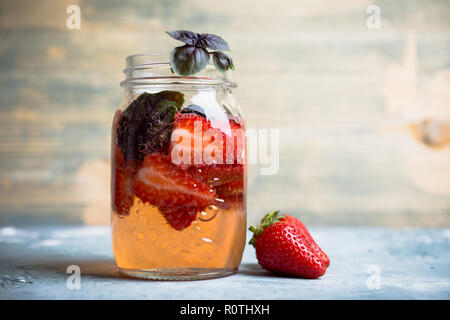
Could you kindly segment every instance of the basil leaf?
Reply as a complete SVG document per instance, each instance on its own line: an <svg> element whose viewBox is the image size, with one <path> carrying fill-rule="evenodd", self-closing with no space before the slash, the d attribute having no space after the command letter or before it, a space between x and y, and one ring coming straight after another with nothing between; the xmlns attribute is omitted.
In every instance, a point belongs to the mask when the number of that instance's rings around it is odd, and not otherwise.
<svg viewBox="0 0 450 320"><path fill-rule="evenodd" d="M229 47L227 43L224 39L219 36L213 34L207 34L209 33L204 34L200 34L196 45L214 50L223 50L230 51Z"/></svg>
<svg viewBox="0 0 450 320"><path fill-rule="evenodd" d="M213 62L215 66L218 70L222 72L226 72L229 69L234 70L234 67L232 59L229 56L222 52L218 51L214 52L213 53Z"/></svg>
<svg viewBox="0 0 450 320"><path fill-rule="evenodd" d="M175 39L181 41L189 45L207 48L214 50L221 50L230 51L229 47L227 43L224 39L219 36L212 34L205 33L201 34L187 30L175 30L165 32Z"/></svg>
<svg viewBox="0 0 450 320"><path fill-rule="evenodd" d="M166 90L167 91L162 91L158 93L158 96L162 98L163 99L169 100L175 102L177 110L178 110L183 106L184 100L184 95L180 92L176 91L172 91Z"/></svg>
<svg viewBox="0 0 450 320"><path fill-rule="evenodd" d="M191 31L185 30L177 30L173 31L167 31L165 32L171 36L171 37L175 39L183 42L189 45L196 45L198 41L200 35L197 33Z"/></svg>
<svg viewBox="0 0 450 320"><path fill-rule="evenodd" d="M175 115L185 101L182 92L170 91L163 91L153 94L147 93L143 93L130 103L130 104L123 112L118 125L116 136L118 145L127 160L131 160L142 161L146 155L152 152L161 152L167 154Z"/></svg>
<svg viewBox="0 0 450 320"><path fill-rule="evenodd" d="M183 76L187 76L192 75L196 73L205 68L209 61L209 56L208 51L204 48L188 45L177 47L171 52L170 57L170 61L172 69L177 73Z"/></svg>

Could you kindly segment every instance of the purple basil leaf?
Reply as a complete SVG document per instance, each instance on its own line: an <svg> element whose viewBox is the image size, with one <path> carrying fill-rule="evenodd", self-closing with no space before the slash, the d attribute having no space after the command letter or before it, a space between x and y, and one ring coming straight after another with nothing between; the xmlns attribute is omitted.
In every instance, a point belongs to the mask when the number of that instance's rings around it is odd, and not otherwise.
<svg viewBox="0 0 450 320"><path fill-rule="evenodd" d="M232 59L229 56L222 52L218 51L214 52L213 53L213 62L215 66L219 71L224 72L225 72L229 69L235 70L234 69L234 67Z"/></svg>
<svg viewBox="0 0 450 320"><path fill-rule="evenodd" d="M171 36L171 37L175 39L183 42L189 45L196 45L200 36L199 34L191 31L185 30L176 30L174 31L167 31L165 32Z"/></svg>
<svg viewBox="0 0 450 320"><path fill-rule="evenodd" d="M170 60L171 66L175 73L179 74L183 76L188 76L196 73L205 68L209 61L209 54L205 48L188 45L184 45L173 49L170 55Z"/></svg>
<svg viewBox="0 0 450 320"><path fill-rule="evenodd" d="M212 34L204 33L206 34L200 34L196 45L214 50L221 50L230 51L229 47L226 41L222 38L216 35Z"/></svg>

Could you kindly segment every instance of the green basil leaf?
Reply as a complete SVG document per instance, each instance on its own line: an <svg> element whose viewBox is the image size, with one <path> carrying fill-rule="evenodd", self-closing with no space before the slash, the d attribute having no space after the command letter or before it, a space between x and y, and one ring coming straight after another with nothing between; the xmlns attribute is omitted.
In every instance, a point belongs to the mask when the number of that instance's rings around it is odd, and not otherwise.
<svg viewBox="0 0 450 320"><path fill-rule="evenodd" d="M206 34L200 34L198 39L196 45L214 50L223 50L230 51L229 47L227 43L224 39L219 36L212 34L204 33Z"/></svg>
<svg viewBox="0 0 450 320"><path fill-rule="evenodd" d="M197 33L191 31L185 30L177 30L173 31L167 31L165 32L171 36L171 37L175 39L183 42L189 45L196 45L198 41L200 35Z"/></svg>
<svg viewBox="0 0 450 320"><path fill-rule="evenodd" d="M184 102L184 98L182 92L170 91L162 91L154 94L144 92L140 95L125 109L120 118L117 130L116 137L118 145L127 160L133 160L142 161L146 155L152 152L161 152L167 154L169 148L174 119L176 113L181 107Z"/></svg>
<svg viewBox="0 0 450 320"><path fill-rule="evenodd" d="M162 91L158 93L158 96L162 98L161 99L169 100L175 102L175 103L177 110L181 109L182 105L183 107L184 99L184 95L180 92L176 91L172 91L166 90L167 91Z"/></svg>
<svg viewBox="0 0 450 320"><path fill-rule="evenodd" d="M226 72L229 69L234 70L234 67L232 59L229 56L222 52L218 51L214 52L213 53L213 62L215 66L218 70L222 72Z"/></svg>
<svg viewBox="0 0 450 320"><path fill-rule="evenodd" d="M205 68L209 61L209 55L207 50L203 48L189 45L185 45L183 46L177 47L171 52L170 57L170 61L172 69L177 73L183 76L187 76L192 75L196 73Z"/></svg>

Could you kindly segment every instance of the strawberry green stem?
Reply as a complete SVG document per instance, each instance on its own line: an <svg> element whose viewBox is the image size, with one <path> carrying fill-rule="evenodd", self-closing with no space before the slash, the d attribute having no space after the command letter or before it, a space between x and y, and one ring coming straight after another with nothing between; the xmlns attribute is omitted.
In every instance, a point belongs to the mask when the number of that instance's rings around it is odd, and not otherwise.
<svg viewBox="0 0 450 320"><path fill-rule="evenodd" d="M264 216L261 221L259 225L255 228L255 227L250 225L249 230L253 232L253 236L249 242L249 244L255 246L256 240L259 235L263 232L265 228L285 218L286 217L282 215L278 215L280 210L276 210L269 213Z"/></svg>

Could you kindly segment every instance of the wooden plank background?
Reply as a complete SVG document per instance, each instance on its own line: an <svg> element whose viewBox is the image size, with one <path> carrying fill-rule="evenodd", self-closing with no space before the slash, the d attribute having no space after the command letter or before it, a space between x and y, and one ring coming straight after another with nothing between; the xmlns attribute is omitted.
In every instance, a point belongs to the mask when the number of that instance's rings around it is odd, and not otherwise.
<svg viewBox="0 0 450 320"><path fill-rule="evenodd" d="M265 212L278 208L301 217L308 224L450 226L450 148L447 139L450 113L450 1L366 0L324 0L310 1L232 0L226 1L174 0L8 1L0 0L0 224L71 223L106 224L109 220L109 132L113 114L124 94L118 83L123 79L124 58L130 54L151 51L170 51L176 44L163 31L182 28L219 34L229 41L236 66L235 79L238 83L235 95L251 128L280 128L280 170L276 176L261 176L257 165L249 167L249 222L253 223ZM66 29L66 7L75 3L81 7L81 30ZM373 3L381 8L381 30L368 30L366 8Z"/></svg>

